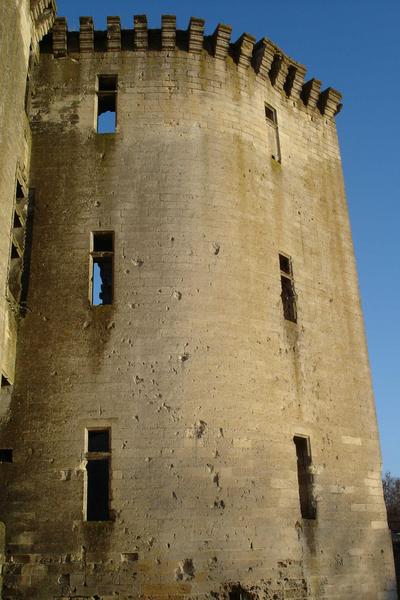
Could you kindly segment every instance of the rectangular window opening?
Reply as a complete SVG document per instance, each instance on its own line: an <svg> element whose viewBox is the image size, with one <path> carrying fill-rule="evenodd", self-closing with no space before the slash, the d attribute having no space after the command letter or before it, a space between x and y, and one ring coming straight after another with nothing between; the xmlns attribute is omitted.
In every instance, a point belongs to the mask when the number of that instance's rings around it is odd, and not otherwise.
<svg viewBox="0 0 400 600"><path fill-rule="evenodd" d="M268 104L265 104L265 115L266 121L268 128L268 140L270 145L272 158L278 162L281 162L281 156L279 136L277 116L277 112L273 107Z"/></svg>
<svg viewBox="0 0 400 600"><path fill-rule="evenodd" d="M97 232L93 234L93 252L113 252L113 232Z"/></svg>
<svg viewBox="0 0 400 600"><path fill-rule="evenodd" d="M292 274L290 260L290 258L281 254L279 255L280 269L280 270L287 274L291 276Z"/></svg>
<svg viewBox="0 0 400 600"><path fill-rule="evenodd" d="M118 80L116 75L103 75L98 76L97 89L97 133L101 134L108 133L115 133L117 122L117 86Z"/></svg>
<svg viewBox="0 0 400 600"><path fill-rule="evenodd" d="M292 322L297 323L296 293L295 292L291 258L283 254L279 254L279 259L281 278L281 296L283 308L284 318Z"/></svg>
<svg viewBox="0 0 400 600"><path fill-rule="evenodd" d="M12 463L13 461L13 450L11 449L0 449L0 463Z"/></svg>
<svg viewBox="0 0 400 600"><path fill-rule="evenodd" d="M110 452L110 432L109 428L104 430L88 430L88 452Z"/></svg>
<svg viewBox="0 0 400 600"><path fill-rule="evenodd" d="M101 92L115 92L117 91L117 87L118 79L117 75L99 75L98 78L98 91Z"/></svg>
<svg viewBox="0 0 400 600"><path fill-rule="evenodd" d="M300 436L294 436L293 440L296 448L299 495L301 514L304 519L316 519L316 508L313 496L313 477L310 471L311 463L312 465L309 438Z"/></svg>
<svg viewBox="0 0 400 600"><path fill-rule="evenodd" d="M265 105L265 111L266 119L270 121L274 124L276 124L276 113L275 109L274 109L268 105Z"/></svg>
<svg viewBox="0 0 400 600"><path fill-rule="evenodd" d="M105 521L109 520L109 459L88 460L86 468L87 472L87 521Z"/></svg>
<svg viewBox="0 0 400 600"><path fill-rule="evenodd" d="M110 496L110 466L111 454L110 439L111 433L110 429L91 429L87 431L87 437L86 442L87 446L86 485L86 521L106 521L110 520L110 512L109 508Z"/></svg>
<svg viewBox="0 0 400 600"><path fill-rule="evenodd" d="M93 306L107 305L111 305L113 300L113 273L114 251L114 237L113 232L92 232L92 239L91 264L91 302Z"/></svg>

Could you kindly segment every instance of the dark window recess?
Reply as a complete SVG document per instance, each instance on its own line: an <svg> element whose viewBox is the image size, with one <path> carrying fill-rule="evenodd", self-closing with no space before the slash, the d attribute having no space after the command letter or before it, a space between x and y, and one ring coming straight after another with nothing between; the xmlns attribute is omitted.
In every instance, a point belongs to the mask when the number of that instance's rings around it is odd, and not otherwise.
<svg viewBox="0 0 400 600"><path fill-rule="evenodd" d="M267 125L267 130L268 142L271 149L271 154L272 158L281 163L281 156L279 136L277 114L275 109L269 105L265 103L265 117Z"/></svg>
<svg viewBox="0 0 400 600"><path fill-rule="evenodd" d="M112 305L112 272L113 262L112 257L105 257L99 258L93 257L93 294L92 301L93 305Z"/></svg>
<svg viewBox="0 0 400 600"><path fill-rule="evenodd" d="M275 124L276 122L276 114L275 110L271 107L267 105L265 105L265 111L266 119L270 121Z"/></svg>
<svg viewBox="0 0 400 600"><path fill-rule="evenodd" d="M16 211L15 213L14 211L14 216L13 227L15 228L19 228L23 227L23 225L19 216Z"/></svg>
<svg viewBox="0 0 400 600"><path fill-rule="evenodd" d="M23 264L21 278L20 307L20 313L23 318L26 314L27 308L27 301L29 288L31 255L32 246L33 228L34 204L35 197L34 196L34 189L30 189L29 193L26 213L25 230L24 252L23 257Z"/></svg>
<svg viewBox="0 0 400 600"><path fill-rule="evenodd" d="M280 266L280 270L287 274L291 276L292 274L291 266L289 257L280 254L279 257Z"/></svg>
<svg viewBox="0 0 400 600"><path fill-rule="evenodd" d="M109 232L105 233L93 233L93 252L113 252L113 234Z"/></svg>
<svg viewBox="0 0 400 600"><path fill-rule="evenodd" d="M10 381L3 375L1 375L1 387L7 387L11 385Z"/></svg>
<svg viewBox="0 0 400 600"><path fill-rule="evenodd" d="M12 241L11 248L11 259L16 259L20 258L20 256L17 248L15 244Z"/></svg>
<svg viewBox="0 0 400 600"><path fill-rule="evenodd" d="M13 455L13 450L11 449L0 449L0 463L11 463L13 462L13 458L12 453Z"/></svg>
<svg viewBox="0 0 400 600"><path fill-rule="evenodd" d="M34 55L32 51L32 45L30 48L30 54L26 81L25 96L25 101L24 105L26 114L28 115L30 110L32 91L31 87L32 89L31 77L34 64Z"/></svg>
<svg viewBox="0 0 400 600"><path fill-rule="evenodd" d="M88 452L110 452L110 432L107 428L106 430L88 430Z"/></svg>
<svg viewBox="0 0 400 600"><path fill-rule="evenodd" d="M19 181L17 181L16 190L16 199L22 199L25 197L22 186L21 185Z"/></svg>
<svg viewBox="0 0 400 600"><path fill-rule="evenodd" d="M301 514L304 519L316 519L316 509L312 491L313 481L313 477L310 472L311 462L311 455L309 447L309 442L308 438L298 436L294 436L293 440L296 448L297 462L297 469L299 494Z"/></svg>
<svg viewBox="0 0 400 600"><path fill-rule="evenodd" d="M21 206L27 200L23 188L19 180L17 178L15 192L15 199L13 217L11 228L11 235L10 262L8 274L8 291L12 297L16 304L20 304L21 288L21 279L24 263L24 252L26 233L26 229L25 224L17 211L21 210Z"/></svg>
<svg viewBox="0 0 400 600"><path fill-rule="evenodd" d="M229 600L253 600L253 596L249 593L244 590L240 587L234 587L229 593Z"/></svg>
<svg viewBox="0 0 400 600"><path fill-rule="evenodd" d="M279 254L279 258L281 278L281 295L283 308L284 318L295 323L297 322L296 295L295 291L291 259L285 255Z"/></svg>
<svg viewBox="0 0 400 600"><path fill-rule="evenodd" d="M109 520L109 458L97 460L88 460L86 470L87 468L87 521L105 521Z"/></svg>
<svg viewBox="0 0 400 600"><path fill-rule="evenodd" d="M98 91L101 92L115 92L117 91L117 87L118 79L116 75L99 75L98 78Z"/></svg>
<svg viewBox="0 0 400 600"><path fill-rule="evenodd" d="M112 232L92 233L92 245L93 249L91 253L92 266L91 293L91 302L93 306L104 305L111 305L113 298L113 281L114 241Z"/></svg>
<svg viewBox="0 0 400 600"><path fill-rule="evenodd" d="M97 105L97 133L115 133L116 129L117 101L117 76L98 76Z"/></svg>

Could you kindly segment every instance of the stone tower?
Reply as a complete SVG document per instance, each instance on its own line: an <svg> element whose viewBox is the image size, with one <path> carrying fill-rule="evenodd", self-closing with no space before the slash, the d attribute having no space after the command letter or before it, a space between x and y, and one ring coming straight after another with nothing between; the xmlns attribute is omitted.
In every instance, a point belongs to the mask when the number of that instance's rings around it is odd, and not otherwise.
<svg viewBox="0 0 400 600"><path fill-rule="evenodd" d="M20 182L33 204L25 237L22 277L16 279L24 295L19 304L16 370L2 390L0 519L5 523L4 600L141 599L387 600L395 597L392 554L380 479L381 457L334 116L340 108L340 94L330 87L321 93L319 80L304 81L305 69L265 38L258 42L247 33L231 44L229 26L219 25L212 36L204 36L204 21L192 18L186 31L177 31L174 16L163 16L161 30L149 30L145 16L136 16L133 30L121 30L119 18L108 17L108 31L95 31L92 18L81 17L80 32L68 32L65 19L57 18L51 34L44 38L33 76L34 92L29 114L33 140L29 181ZM10 209L2 228L2 261L13 263L8 227L19 188L6 188ZM107 113L115 119L104 125Z"/></svg>

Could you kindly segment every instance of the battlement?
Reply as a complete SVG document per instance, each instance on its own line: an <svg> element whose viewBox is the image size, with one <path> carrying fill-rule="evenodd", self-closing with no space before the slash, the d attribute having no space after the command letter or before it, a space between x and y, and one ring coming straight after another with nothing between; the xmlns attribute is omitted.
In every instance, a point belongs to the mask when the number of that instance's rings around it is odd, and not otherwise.
<svg viewBox="0 0 400 600"><path fill-rule="evenodd" d="M120 18L116 16L107 16L107 31L95 31L93 18L89 16L80 17L80 32L68 31L67 20L62 17L56 18L49 43L43 45L43 51L53 52L55 58L60 58L70 55L96 53L129 51L133 52L160 51L170 52L179 49L196 55L206 52L220 62L230 58L242 73L251 68L259 78L268 82L287 97L300 102L309 109L332 119L342 108L340 92L330 87L321 92L321 82L314 78L304 83L306 68L288 56L269 39L264 38L257 42L252 35L245 33L235 42L230 41L232 29L229 25L219 24L212 35L206 36L204 32L204 20L192 17L186 30L176 30L176 17L172 15L162 15L161 29L149 29L146 15L135 15L133 29L125 30L121 28Z"/></svg>

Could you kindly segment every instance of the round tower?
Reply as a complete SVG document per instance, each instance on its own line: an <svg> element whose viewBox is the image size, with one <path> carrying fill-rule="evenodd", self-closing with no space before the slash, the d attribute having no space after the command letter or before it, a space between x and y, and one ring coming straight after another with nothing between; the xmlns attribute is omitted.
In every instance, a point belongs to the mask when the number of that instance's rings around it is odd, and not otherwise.
<svg viewBox="0 0 400 600"><path fill-rule="evenodd" d="M1 430L1 446L12 450L12 463L0 465L6 488L0 502L6 528L5 598L47 600L72 598L225 599L393 599L394 580L390 542L380 481L380 451L334 116L340 108L340 94L330 87L321 93L319 80L304 81L305 69L265 38L258 43L247 33L231 44L229 26L219 25L212 36L204 36L204 21L192 18L187 31L177 31L174 16L163 16L161 30L148 30L145 16L137 16L132 30L121 30L119 19L110 16L106 33L94 31L93 20L83 16L79 32L69 32L62 18L42 44L31 114L33 146L30 186L35 203L27 310L20 323L16 375L12 400Z"/></svg>

